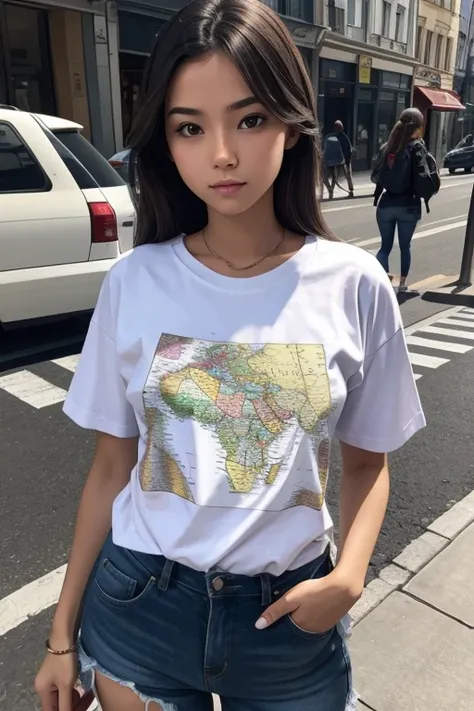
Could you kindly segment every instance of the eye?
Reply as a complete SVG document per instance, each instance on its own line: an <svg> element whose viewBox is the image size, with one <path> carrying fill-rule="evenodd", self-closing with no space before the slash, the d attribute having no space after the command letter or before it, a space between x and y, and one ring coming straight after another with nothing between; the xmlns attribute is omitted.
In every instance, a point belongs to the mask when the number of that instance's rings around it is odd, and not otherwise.
<svg viewBox="0 0 474 711"><path fill-rule="evenodd" d="M263 116L258 114L253 114L246 117L240 122L240 126L246 130L251 129L258 127L264 123L267 119Z"/></svg>
<svg viewBox="0 0 474 711"><path fill-rule="evenodd" d="M182 135L186 137L193 137L198 135L202 132L200 127L196 124L190 123L186 123L178 127L177 132Z"/></svg>

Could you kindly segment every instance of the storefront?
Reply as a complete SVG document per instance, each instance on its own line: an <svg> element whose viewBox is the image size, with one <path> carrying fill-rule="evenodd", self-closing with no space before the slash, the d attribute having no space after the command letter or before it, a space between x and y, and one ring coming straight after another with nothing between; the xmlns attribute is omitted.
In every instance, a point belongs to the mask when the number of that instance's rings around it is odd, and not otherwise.
<svg viewBox="0 0 474 711"><path fill-rule="evenodd" d="M422 111L425 119L425 132L424 137L426 145L440 166L448 148L448 137L452 132L452 123L465 112L466 108L461 102L459 95L455 91L436 87L416 86L414 94L414 105Z"/></svg>
<svg viewBox="0 0 474 711"><path fill-rule="evenodd" d="M41 113L56 114L56 94L54 84L47 10L5 3L0 0L0 102L17 106L21 109Z"/></svg>
<svg viewBox="0 0 474 711"><path fill-rule="evenodd" d="M336 120L342 121L355 149L352 169L359 171L370 169L373 158L387 138L401 111L411 104L412 74L377 68L371 56L359 55L349 62L321 57L319 65L318 110L323 136L330 133Z"/></svg>
<svg viewBox="0 0 474 711"><path fill-rule="evenodd" d="M146 14L119 9L118 15L119 27L119 56L123 133L125 142L130 129L136 101L141 84L146 61L153 47L156 36L167 19L162 17L151 17Z"/></svg>

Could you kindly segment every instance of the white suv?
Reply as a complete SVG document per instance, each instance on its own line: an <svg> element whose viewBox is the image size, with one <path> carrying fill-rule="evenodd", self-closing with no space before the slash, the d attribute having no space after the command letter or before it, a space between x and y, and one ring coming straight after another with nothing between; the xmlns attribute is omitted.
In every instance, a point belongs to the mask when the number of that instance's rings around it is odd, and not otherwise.
<svg viewBox="0 0 474 711"><path fill-rule="evenodd" d="M123 180L101 155L81 134L82 126L64 119L28 113L0 105L0 326L26 325L30 320L87 311L94 308L104 275L122 253L132 248L135 214L128 187Z"/></svg>

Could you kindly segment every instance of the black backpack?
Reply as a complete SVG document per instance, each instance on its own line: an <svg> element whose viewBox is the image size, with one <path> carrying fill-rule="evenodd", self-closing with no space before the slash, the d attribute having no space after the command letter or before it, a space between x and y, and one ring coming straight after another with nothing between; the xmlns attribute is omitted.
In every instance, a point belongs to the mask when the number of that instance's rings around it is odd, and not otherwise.
<svg viewBox="0 0 474 711"><path fill-rule="evenodd" d="M427 212L429 212L429 200L440 190L440 180L435 159L426 149L423 143L416 141L407 146L403 153L387 155L383 146L372 171L371 178L372 182L378 184L391 194L398 195L408 193L411 189L413 193L425 202ZM422 153L421 163L423 167L422 173L415 169L413 152L421 149Z"/></svg>
<svg viewBox="0 0 474 711"><path fill-rule="evenodd" d="M439 192L441 185L440 178L435 159L426 149L422 144L423 152L423 158L422 160L423 172L415 172L414 179L414 184L415 194L419 197L424 200L428 213L429 209L428 203L433 196Z"/></svg>

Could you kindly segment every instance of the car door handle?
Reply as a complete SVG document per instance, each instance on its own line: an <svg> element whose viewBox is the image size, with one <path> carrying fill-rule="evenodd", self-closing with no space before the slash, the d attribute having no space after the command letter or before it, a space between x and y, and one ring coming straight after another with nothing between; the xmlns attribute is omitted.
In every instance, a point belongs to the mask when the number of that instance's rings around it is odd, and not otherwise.
<svg viewBox="0 0 474 711"><path fill-rule="evenodd" d="M134 225L134 221L132 220L128 221L124 221L122 224L123 227L133 227Z"/></svg>

